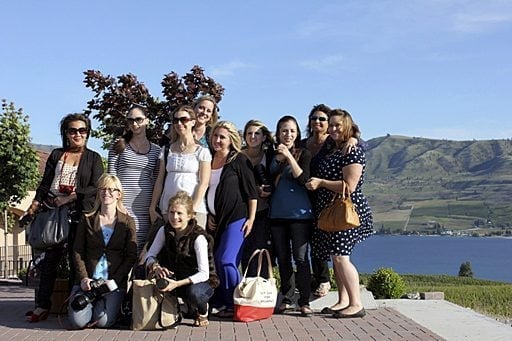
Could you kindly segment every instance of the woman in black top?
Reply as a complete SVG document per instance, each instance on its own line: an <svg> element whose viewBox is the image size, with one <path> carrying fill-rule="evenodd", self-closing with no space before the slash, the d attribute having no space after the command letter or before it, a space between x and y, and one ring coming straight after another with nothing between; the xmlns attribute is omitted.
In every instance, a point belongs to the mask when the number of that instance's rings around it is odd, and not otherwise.
<svg viewBox="0 0 512 341"><path fill-rule="evenodd" d="M34 215L43 205L56 206L67 205L72 213L70 231L68 239L68 244L73 242L77 219L83 211L90 211L94 206L96 191L96 183L103 172L102 160L99 154L86 148L86 144L91 130L90 120L82 114L69 114L62 119L60 125L60 131L62 139L62 148L58 148L52 151L47 161L44 174L33 201L27 213L29 215ZM51 304L50 298L54 287L57 268L66 250L66 245L44 250L35 250L35 253L45 252L41 267L41 275L38 293L36 299L36 309L26 313L27 321L36 322L47 318ZM74 273L72 268L70 274Z"/></svg>
<svg viewBox="0 0 512 341"><path fill-rule="evenodd" d="M274 151L272 135L269 130L261 121L255 120L250 120L245 125L243 134L246 145L242 151L248 158L251 162L258 192L258 200L256 217L253 226L253 230L246 239L244 243L242 261L242 272L249 266L247 274L251 277L257 276L257 262L248 263L251 255L257 249L271 249L270 227L268 218L269 208L268 201L272 192L272 181L269 170ZM261 276L267 278L267 267L261 267Z"/></svg>
<svg viewBox="0 0 512 341"><path fill-rule="evenodd" d="M212 305L217 308L224 307L219 313L218 317L232 317L234 304L233 299L233 293L241 278L238 268L240 262L243 240L250 234L255 219L258 195L250 161L241 152L241 139L235 126L231 122L221 121L214 126L210 138L210 143L214 151L212 162L212 170L207 197L207 202L209 214L207 227L209 232L213 234L215 239L215 248L214 253L215 263L220 282L213 299Z"/></svg>

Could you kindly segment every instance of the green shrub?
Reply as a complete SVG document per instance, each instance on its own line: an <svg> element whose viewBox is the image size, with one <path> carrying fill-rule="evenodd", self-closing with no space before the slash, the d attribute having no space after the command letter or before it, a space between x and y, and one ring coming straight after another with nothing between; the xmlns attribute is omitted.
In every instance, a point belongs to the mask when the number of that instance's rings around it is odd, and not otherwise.
<svg viewBox="0 0 512 341"><path fill-rule="evenodd" d="M406 290L406 285L404 281L401 276L390 268L380 268L368 278L367 289L373 293L374 297L378 299L389 298L399 298L405 294Z"/></svg>
<svg viewBox="0 0 512 341"><path fill-rule="evenodd" d="M17 274L18 278L24 281L25 280L28 269L29 268L23 268L19 270Z"/></svg>
<svg viewBox="0 0 512 341"><path fill-rule="evenodd" d="M458 275L460 277L473 277L473 273L471 265L472 264L468 261L461 264L460 267Z"/></svg>

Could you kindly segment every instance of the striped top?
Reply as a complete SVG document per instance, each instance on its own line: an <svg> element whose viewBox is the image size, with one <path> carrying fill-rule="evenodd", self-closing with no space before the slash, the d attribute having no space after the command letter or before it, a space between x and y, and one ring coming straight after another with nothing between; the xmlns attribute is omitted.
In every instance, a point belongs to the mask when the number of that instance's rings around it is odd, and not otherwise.
<svg viewBox="0 0 512 341"><path fill-rule="evenodd" d="M139 254L142 249L146 240L146 237L151 225L149 214L149 208L151 201L154 183L158 174L158 161L160 153L160 147L152 143L149 152L145 154L139 154L127 143L125 150L118 155L113 149L109 149L108 158L108 173L114 175L118 176L123 187L123 203L127 210L129 215L135 220L137 237L137 246Z"/></svg>

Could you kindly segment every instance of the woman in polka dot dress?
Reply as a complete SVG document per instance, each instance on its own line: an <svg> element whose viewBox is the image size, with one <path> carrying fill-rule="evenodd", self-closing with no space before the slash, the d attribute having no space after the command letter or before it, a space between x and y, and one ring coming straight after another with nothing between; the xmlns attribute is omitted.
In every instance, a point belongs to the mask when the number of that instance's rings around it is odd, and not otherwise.
<svg viewBox="0 0 512 341"><path fill-rule="evenodd" d="M343 318L362 317L366 314L360 298L359 277L356 267L351 263L350 258L353 247L359 242L364 240L374 233L372 214L366 198L361 191L366 165L365 152L358 146L346 154L343 153L343 148L349 138L358 133L358 129L348 112L340 109L335 109L329 112L329 133L335 144L326 148L326 153L323 159L319 162L317 176L309 180L305 186L310 190L317 190L317 199L314 206L316 217L331 201L335 192L339 194L342 190L342 179L348 184L348 191L359 215L361 226L340 232L325 232L315 227L313 235L313 255L319 259L327 259L331 257L334 267L336 283L338 288L338 302L333 306L324 308L322 312L332 313L334 317Z"/></svg>

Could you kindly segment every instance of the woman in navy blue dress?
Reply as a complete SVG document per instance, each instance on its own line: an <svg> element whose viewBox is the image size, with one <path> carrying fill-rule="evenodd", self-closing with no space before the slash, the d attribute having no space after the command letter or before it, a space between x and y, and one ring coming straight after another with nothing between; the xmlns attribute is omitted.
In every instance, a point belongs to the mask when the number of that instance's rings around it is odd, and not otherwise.
<svg viewBox="0 0 512 341"><path fill-rule="evenodd" d="M323 309L332 312L334 317L343 318L362 317L366 314L360 298L359 277L356 267L352 264L350 257L353 247L374 233L372 214L366 198L361 191L366 167L366 161L363 149L357 146L348 152L344 152L345 145L350 138L355 135L354 129L357 129L349 113L340 109L336 109L329 112L329 133L334 143L327 147L325 157L319 162L317 176L310 179L306 185L309 190L317 190L316 202L314 206L316 218L322 210L330 203L334 194L342 192L344 180L348 186L348 191L359 215L361 226L338 232L325 232L315 227L313 238L313 255L319 259L331 259L334 265L335 277L338 290L338 302L329 308Z"/></svg>

